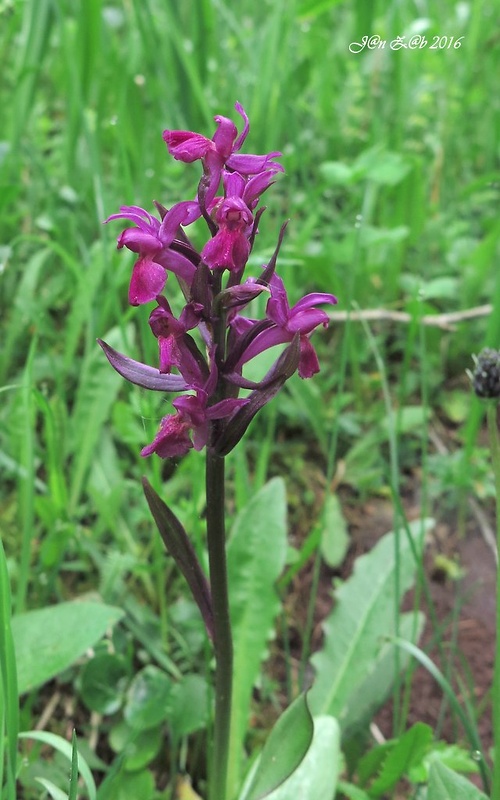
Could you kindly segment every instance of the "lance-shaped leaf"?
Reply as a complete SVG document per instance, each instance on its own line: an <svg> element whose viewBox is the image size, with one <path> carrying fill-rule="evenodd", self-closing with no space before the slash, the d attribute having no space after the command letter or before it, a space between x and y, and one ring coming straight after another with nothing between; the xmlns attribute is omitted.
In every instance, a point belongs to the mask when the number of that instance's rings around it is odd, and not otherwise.
<svg viewBox="0 0 500 800"><path fill-rule="evenodd" d="M159 391L172 391L174 392L183 391L190 387L181 375L161 374L159 370L131 359L120 353L99 338L97 341L103 350L111 366L123 377L130 382L148 389Z"/></svg>
<svg viewBox="0 0 500 800"><path fill-rule="evenodd" d="M297 333L291 343L281 355L261 383L261 388L255 389L249 396L247 402L230 420L219 437L214 443L214 452L222 456L227 455L241 439L253 418L263 406L275 396L289 378L293 375L297 368L300 354L300 338Z"/></svg>
<svg viewBox="0 0 500 800"><path fill-rule="evenodd" d="M145 476L142 480L145 495L150 509L167 550L173 558L188 584L194 599L200 610L209 636L213 640L213 617L211 597L208 581L200 565L193 547L185 530L181 523L152 487Z"/></svg>

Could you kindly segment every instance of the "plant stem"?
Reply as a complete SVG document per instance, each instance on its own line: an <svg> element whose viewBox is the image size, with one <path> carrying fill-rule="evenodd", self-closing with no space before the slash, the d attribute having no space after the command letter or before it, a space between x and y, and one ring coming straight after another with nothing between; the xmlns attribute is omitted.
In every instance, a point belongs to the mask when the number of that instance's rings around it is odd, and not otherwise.
<svg viewBox="0 0 500 800"><path fill-rule="evenodd" d="M493 800L500 800L500 636L499 632L500 618L500 570L498 566L498 554L497 556L496 589L496 638L493 680L492 703L493 733L494 738L493 775L493 783L491 796ZM487 407L487 418L496 492L497 547L497 555L500 551L500 442L497 419L497 405L492 403Z"/></svg>
<svg viewBox="0 0 500 800"><path fill-rule="evenodd" d="M229 610L225 532L225 465L224 458L216 456L207 449L206 472L207 533L210 581L214 622L215 676L215 717L211 772L209 776L209 800L226 800L228 759L230 735L231 705L233 661L233 649Z"/></svg>

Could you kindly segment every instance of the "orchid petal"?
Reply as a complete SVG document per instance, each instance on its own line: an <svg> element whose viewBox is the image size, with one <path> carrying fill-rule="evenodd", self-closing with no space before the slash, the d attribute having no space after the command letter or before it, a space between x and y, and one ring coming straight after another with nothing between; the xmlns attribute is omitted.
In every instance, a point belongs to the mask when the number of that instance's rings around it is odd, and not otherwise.
<svg viewBox="0 0 500 800"><path fill-rule="evenodd" d="M140 305L154 300L162 291L165 285L167 276L164 267L147 257L139 259L134 266L129 287L129 303L134 306Z"/></svg>
<svg viewBox="0 0 500 800"><path fill-rule="evenodd" d="M182 130L165 130L163 133L163 138L167 146L169 153L177 160L183 161L185 163L190 163L204 157L211 148L215 148L213 142L202 135Z"/></svg>
<svg viewBox="0 0 500 800"><path fill-rule="evenodd" d="M103 341L99 339L97 341L103 350L110 364L120 375L133 384L149 389L157 391L170 392L177 392L185 390L189 387L181 375L162 375L157 369L134 360L120 353Z"/></svg>

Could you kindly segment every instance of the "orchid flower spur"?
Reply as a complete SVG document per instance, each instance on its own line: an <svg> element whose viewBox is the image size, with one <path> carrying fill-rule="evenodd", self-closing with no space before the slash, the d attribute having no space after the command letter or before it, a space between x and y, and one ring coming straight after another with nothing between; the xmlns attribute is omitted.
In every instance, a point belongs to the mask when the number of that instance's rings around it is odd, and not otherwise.
<svg viewBox="0 0 500 800"><path fill-rule="evenodd" d="M234 105L244 124L240 134L230 118L215 116L217 128L212 138L184 130L166 130L163 135L170 155L185 163L201 161L202 171L194 200L182 200L168 209L155 201L158 217L135 205L123 206L106 220L126 219L133 223L118 237L118 248L126 248L138 255L130 279L129 302L133 306L156 302L149 316L150 328L158 343L158 366L152 366L132 359L99 341L112 367L129 382L147 389L174 396L171 413L164 414L154 440L141 449L142 457L156 455L163 459L184 457L190 450L206 451L206 515L209 582L181 523L146 480L142 479L146 498L165 545L187 581L204 620L215 654L215 713L213 749L209 774L209 800L229 800L236 792L227 783L231 730L232 644L227 583L224 504L225 456L239 443L256 414L273 399L294 372L307 379L319 371L318 359L310 339L315 329L328 324L328 314L318 306L336 304L336 298L330 293L310 293L290 306L284 282L275 271L286 225L282 226L274 252L258 278L245 274L264 210L259 201L281 171L278 151L262 155L240 153L249 132L249 120L241 104ZM243 372L253 358L277 345L281 346L270 369L258 380L250 380ZM202 217L207 225L207 238L200 248L194 246L185 229ZM268 296L264 318L256 320L246 313L248 305L263 292ZM174 275L182 292L170 292L170 274Z"/></svg>

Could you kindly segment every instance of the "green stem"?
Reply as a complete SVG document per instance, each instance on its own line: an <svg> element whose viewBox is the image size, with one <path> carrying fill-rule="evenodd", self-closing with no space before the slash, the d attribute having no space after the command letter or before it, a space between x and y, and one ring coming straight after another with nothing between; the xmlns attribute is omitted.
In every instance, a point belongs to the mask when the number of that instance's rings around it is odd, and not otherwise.
<svg viewBox="0 0 500 800"><path fill-rule="evenodd" d="M500 636L499 632L500 618L500 571L498 567L498 555L497 557L496 590L496 637L492 700L492 709L494 744L492 800L500 800ZM492 403L488 406L487 413L488 426L496 492L497 547L497 555L500 551L500 442L497 419L497 405Z"/></svg>
<svg viewBox="0 0 500 800"><path fill-rule="evenodd" d="M215 674L215 715L212 763L209 781L209 800L226 800L228 761L230 733L233 656L233 649L229 610L225 532L225 463L223 458L214 455L207 449L206 472L207 531L210 579L214 624Z"/></svg>

